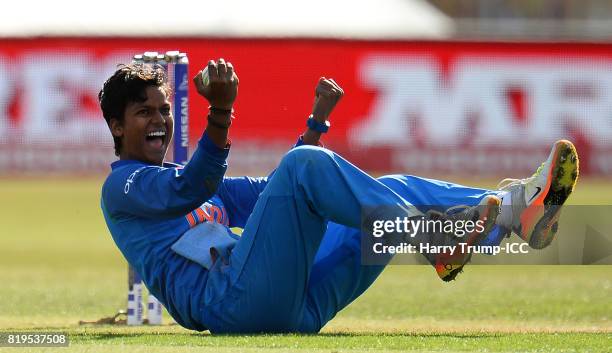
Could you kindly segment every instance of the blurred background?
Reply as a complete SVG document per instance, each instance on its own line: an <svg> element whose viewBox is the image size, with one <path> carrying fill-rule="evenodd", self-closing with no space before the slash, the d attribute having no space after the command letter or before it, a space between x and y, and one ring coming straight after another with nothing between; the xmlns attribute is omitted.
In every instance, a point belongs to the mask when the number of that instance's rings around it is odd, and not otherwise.
<svg viewBox="0 0 612 353"><path fill-rule="evenodd" d="M105 174L113 158L112 141L97 104L97 91L119 63L128 63L134 53L178 49L189 54L191 77L212 58L224 57L234 64L242 82L236 108L230 174L267 174L302 131L313 101L313 91L319 76L334 77L344 88L347 94L332 117L333 128L323 141L364 169L377 173L395 172L426 175L455 175L491 177L528 175L545 156L550 144L558 138L570 138L578 145L583 176L609 177L612 172L612 44L607 42L612 34L611 5L608 1L536 0L455 1L435 0L333 1L316 0L294 4L273 0L254 2L239 0L207 5L169 7L165 2L157 2L166 13L148 13L143 9L123 10L120 0L113 0L95 11L63 0L41 5L28 0L12 3L0 16L0 174ZM195 145L203 129L207 103L192 90L190 98L190 144ZM26 18L17 14L31 12Z"/></svg>
<svg viewBox="0 0 612 353"><path fill-rule="evenodd" d="M95 319L125 305L127 267L108 233L99 208L100 189L114 156L111 137L96 100L99 89L119 63L128 63L136 52L176 50L188 53L191 78L211 59L222 57L233 63L241 81L231 133L233 142L228 175L267 175L303 131L313 102L315 86L320 76L333 77L347 93L331 117L332 127L323 142L372 174L397 173L437 177L493 188L501 177L528 177L545 158L553 141L565 137L575 142L581 159L581 180L570 203L612 205L612 3L604 0L314 0L294 2L280 0L193 2L146 1L146 5L109 0L93 5L89 2L17 0L3 4L0 14L0 226L0 327L75 324L79 318ZM585 278L596 289L566 281L584 300L585 309L599 308L594 323L609 326L610 269L600 268L602 280ZM508 281L499 284L500 293L522 293L524 303L544 293L564 292L554 289L566 272L559 271L555 280L544 270L537 281L524 276L525 289L505 289L525 272L508 272ZM203 130L208 104L191 89L189 105L190 145L194 147ZM444 303L452 286L426 291L432 303ZM465 286L479 291L484 278L467 276ZM581 316L561 313L543 318L566 318L569 325ZM597 294L608 307L589 305L589 295ZM458 315L470 310L470 304L461 300ZM561 311L574 305L571 297L559 305ZM534 281L545 288L537 293L529 291Z"/></svg>

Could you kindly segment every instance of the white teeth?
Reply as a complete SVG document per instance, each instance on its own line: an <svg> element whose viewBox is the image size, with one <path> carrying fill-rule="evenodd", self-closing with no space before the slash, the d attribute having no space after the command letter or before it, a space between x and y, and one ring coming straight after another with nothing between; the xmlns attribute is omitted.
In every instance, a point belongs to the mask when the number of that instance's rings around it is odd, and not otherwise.
<svg viewBox="0 0 612 353"><path fill-rule="evenodd" d="M146 136L155 137L161 137L166 135L167 134L163 131L154 131L156 132L151 132Z"/></svg>

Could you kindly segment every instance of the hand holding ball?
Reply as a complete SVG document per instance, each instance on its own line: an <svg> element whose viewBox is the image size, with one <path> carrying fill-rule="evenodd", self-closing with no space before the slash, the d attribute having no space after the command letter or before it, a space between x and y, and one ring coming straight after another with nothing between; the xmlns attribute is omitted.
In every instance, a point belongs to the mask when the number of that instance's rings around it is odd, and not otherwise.
<svg viewBox="0 0 612 353"><path fill-rule="evenodd" d="M206 67L202 70L201 74L203 85L206 86L209 84L209 80L208 67Z"/></svg>
<svg viewBox="0 0 612 353"><path fill-rule="evenodd" d="M238 78L231 63L221 58L217 62L210 60L205 68L193 77L193 81L199 94L208 101L210 106L220 110L224 110L231 111L237 95L238 87Z"/></svg>

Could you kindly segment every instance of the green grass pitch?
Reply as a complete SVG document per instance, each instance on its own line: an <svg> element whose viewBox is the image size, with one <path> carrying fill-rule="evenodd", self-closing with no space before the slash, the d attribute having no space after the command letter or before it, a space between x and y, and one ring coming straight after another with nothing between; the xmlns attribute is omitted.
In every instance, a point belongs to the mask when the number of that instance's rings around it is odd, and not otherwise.
<svg viewBox="0 0 612 353"><path fill-rule="evenodd" d="M0 348L1 352L123 352L365 352L612 352L612 266L471 266L453 283L444 283L437 279L432 269L424 266L390 266L367 293L341 313L318 335L279 335L217 336L189 331L168 323L172 321L166 316L165 325L157 327L79 326L78 320L93 320L112 314L126 305L126 265L107 232L99 208L100 178L70 179L28 179L2 178L0 182L0 216L2 228L0 239L0 332L52 330L68 332L71 342L69 348ZM583 180L570 200L573 204L612 204L612 182Z"/></svg>

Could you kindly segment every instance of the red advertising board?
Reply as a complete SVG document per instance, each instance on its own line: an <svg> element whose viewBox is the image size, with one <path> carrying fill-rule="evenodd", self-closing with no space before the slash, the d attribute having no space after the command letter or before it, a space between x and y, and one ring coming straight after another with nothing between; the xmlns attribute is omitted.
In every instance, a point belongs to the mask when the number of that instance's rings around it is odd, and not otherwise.
<svg viewBox="0 0 612 353"><path fill-rule="evenodd" d="M558 138L569 138L575 141L582 156L584 173L612 176L612 44L427 42L299 40L166 38L162 39L123 38L36 38L38 39L0 39L0 173L64 171L77 172L104 171L113 159L112 140L97 105L97 92L118 63L128 62L134 53L179 49L189 54L191 77L212 58L223 57L233 63L240 78L235 122L232 127L233 150L231 160L235 171L268 170L304 129L313 102L314 88L320 76L333 77L345 90L346 94L331 118L332 126L324 141L327 146L339 151L360 166L370 170L419 174L447 173L520 176L532 170L544 156L549 145ZM192 90L190 96L190 139L194 145L204 128L207 103Z"/></svg>

